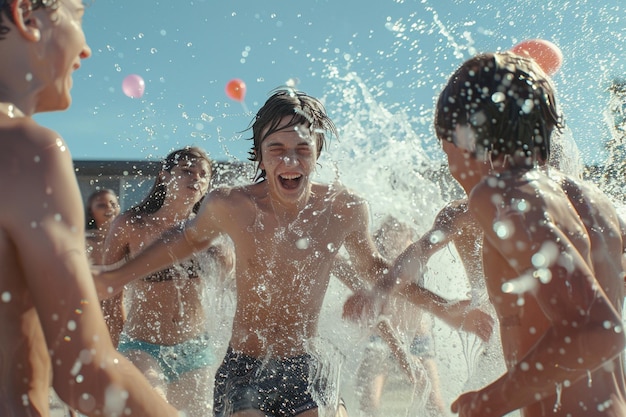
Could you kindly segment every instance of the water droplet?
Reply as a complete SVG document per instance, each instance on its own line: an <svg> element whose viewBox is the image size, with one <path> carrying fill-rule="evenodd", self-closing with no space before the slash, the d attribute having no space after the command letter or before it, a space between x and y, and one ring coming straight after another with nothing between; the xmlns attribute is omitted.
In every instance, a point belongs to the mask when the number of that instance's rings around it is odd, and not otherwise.
<svg viewBox="0 0 626 417"><path fill-rule="evenodd" d="M432 232L429 239L432 244L436 244L442 241L445 237L444 233L440 230L436 230Z"/></svg>
<svg viewBox="0 0 626 417"><path fill-rule="evenodd" d="M59 149L63 152L66 151L66 147L62 139L61 138L57 138L56 140L56 144Z"/></svg>
<svg viewBox="0 0 626 417"><path fill-rule="evenodd" d="M512 224L510 222L506 221L496 221L493 226L493 229L497 236L501 239L506 239L510 237L514 232L514 228Z"/></svg>
<svg viewBox="0 0 626 417"><path fill-rule="evenodd" d="M504 93L502 92L495 92L491 97L492 101L495 103L500 103L505 101L506 97Z"/></svg>
<svg viewBox="0 0 626 417"><path fill-rule="evenodd" d="M306 238L301 238L296 241L296 247L299 249L303 250L308 248L310 244L309 239L305 237Z"/></svg>
<svg viewBox="0 0 626 417"><path fill-rule="evenodd" d="M10 302L12 297L11 298L11 293L7 291L6 291L2 293L1 297L2 301L6 303Z"/></svg>
<svg viewBox="0 0 626 417"><path fill-rule="evenodd" d="M68 330L73 331L75 331L77 327L77 325L75 321L73 320L69 320L67 326Z"/></svg>
<svg viewBox="0 0 626 417"><path fill-rule="evenodd" d="M526 113L524 114L529 114L532 110L534 106L534 104L533 100L529 99L525 99L524 103L521 108L522 112Z"/></svg>
<svg viewBox="0 0 626 417"><path fill-rule="evenodd" d="M95 398L90 394L88 393L84 393L80 396L79 401L79 405L80 409L85 411L86 412L92 411L95 408L96 404ZM120 415L122 414L117 414Z"/></svg>

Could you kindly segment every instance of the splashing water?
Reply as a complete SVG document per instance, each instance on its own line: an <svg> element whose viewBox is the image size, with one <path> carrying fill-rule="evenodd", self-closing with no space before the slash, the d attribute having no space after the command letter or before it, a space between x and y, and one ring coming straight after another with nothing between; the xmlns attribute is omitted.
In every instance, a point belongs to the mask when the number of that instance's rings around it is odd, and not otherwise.
<svg viewBox="0 0 626 417"><path fill-rule="evenodd" d="M568 2L551 1L546 3L524 0L509 8L497 2L479 7L468 19L463 0L453 0L454 11L445 11L438 3L426 0L417 3L394 0L385 4L388 8L384 28L393 41L392 48L381 47L380 57L350 55L332 44L318 52L303 50L312 61L326 66L321 76L329 81L323 98L342 135L321 157L318 178L325 181L339 180L366 198L370 203L373 228L388 214L412 225L419 234L430 227L433 217L445 203L460 195L459 190L441 167L443 156L432 133L432 113L412 97L389 106L383 103L392 93L402 90L403 96L432 95L456 65L478 51L505 49L519 38L535 36L526 27L540 15L555 15L555 22L540 30L566 38L560 27L565 20L573 27L585 26L590 22L600 22L606 31L612 31L619 21L619 13L608 4L586 10L583 3L573 6ZM464 389L482 386L503 372L497 336L485 347L472 335L458 334L436 320L433 327L440 375L445 382L444 393L447 405ZM366 332L338 319L347 290L335 280L331 280L320 325L321 336L312 350L332 365L323 372L339 382L340 390L351 410L355 400L349 396L362 349L366 341ZM216 146L228 157L233 156L220 125L212 138L196 120L187 121L189 115L179 107L185 121L171 128L164 116L166 112L158 110L159 98L138 109L127 110L124 117L105 119L122 119L124 139L158 154L170 136L189 141L183 132L185 123L195 128L190 137L204 139L206 146ZM599 93L589 93L587 78L591 79L594 86L610 77L611 62L618 61L624 34L612 33L613 52L602 56L595 52L604 37L590 29L564 48L567 55L566 66L574 62L587 63L589 71L577 73L567 68L567 81L560 84L574 87L573 91L565 92L564 99L592 114L585 102L597 100ZM233 294L220 283L211 281L205 297L211 334L215 335L215 352L222 352L227 342L234 303ZM450 251L434 258L424 285L448 298L464 297L463 274L456 252ZM571 163L560 166L567 173L582 173L582 163L570 130L561 135L560 155L575 155ZM228 121L223 115L206 114L206 100L199 118L207 125ZM198 69L203 73L180 78L194 83L192 90L197 91L197 80L205 80L206 66L188 65L189 69ZM356 70L359 59L373 63L372 78ZM588 123L589 140L597 130L597 122ZM340 50L337 60L328 59L327 50ZM305 248L310 244L305 237L294 243ZM432 50L423 46L430 37L436 45ZM165 40L175 31L162 29L161 35ZM308 82L303 76L304 90L315 93ZM126 133L127 125L136 128L141 134ZM3 292L1 302L9 302L12 294ZM283 47L279 34L270 43ZM402 50L410 52L407 63L401 55ZM480 20L486 16L491 22L484 27ZM117 63L120 52L109 51ZM177 89L169 80L165 85L172 91ZM121 411L123 404L114 404L110 408ZM274 86L262 84L258 88L265 91ZM580 114L567 113L573 119L581 119ZM150 54L157 56L157 48L149 48ZM381 40L372 35L366 41ZM400 7L416 9L408 13ZM262 75L256 74L260 83L264 81ZM376 68L377 58L384 62ZM314 67L310 74L320 74ZM345 66L337 64L345 58ZM298 39L306 40L300 32ZM194 104L185 102L188 109ZM119 147L128 149L128 143Z"/></svg>

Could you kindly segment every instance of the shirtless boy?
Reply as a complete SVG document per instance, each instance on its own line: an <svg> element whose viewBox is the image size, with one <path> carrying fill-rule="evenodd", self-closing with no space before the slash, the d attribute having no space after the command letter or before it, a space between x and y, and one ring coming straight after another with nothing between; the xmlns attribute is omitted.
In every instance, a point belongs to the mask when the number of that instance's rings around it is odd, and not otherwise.
<svg viewBox="0 0 626 417"><path fill-rule="evenodd" d="M452 405L452 410L462 416L502 416L519 408L524 416L605 416L617 413L612 397L623 398L624 376L622 358L625 342L621 319L623 295L622 242L620 222L609 200L592 185L570 178L547 166L552 131L561 126L551 81L533 61L509 53L480 55L465 62L450 79L438 100L435 125L453 174L460 183L470 175L480 177L469 196L469 209L483 232L483 264L488 294L498 316L507 373L479 391L462 394Z"/></svg>
<svg viewBox="0 0 626 417"><path fill-rule="evenodd" d="M181 231L173 231L118 269L100 276L102 294L116 291L125 283L153 272L208 246L212 240L222 233L229 235L234 244L236 255L236 283L237 303L229 349L215 377L215 416L318 416L318 407L337 408L337 396L328 404L318 404L313 397L328 397L323 380L310 380L318 364L307 350L310 339L317 336L319 316L337 250L344 245L359 275L375 280L389 269L389 264L378 253L369 232L369 210L365 201L339 184L314 183L311 178L328 133L337 134L320 101L303 93L287 89L275 92L258 112L252 128L253 136L251 160L256 161L260 180L251 185L211 191L194 219ZM321 396L312 395L312 390L321 391Z"/></svg>
<svg viewBox="0 0 626 417"><path fill-rule="evenodd" d="M79 68L81 60L91 56L81 25L84 8L80 0L6 0L0 2L0 56L4 57L0 70L0 178L0 193L5 197L0 210L0 385L0 416L49 416L49 395L51 382L59 397L71 407L88 416L176 416L177 412L158 396L136 368L114 349L100 309L85 250L83 206L70 154L65 143L57 133L37 124L31 117L37 112L63 110L69 106L73 71Z"/></svg>

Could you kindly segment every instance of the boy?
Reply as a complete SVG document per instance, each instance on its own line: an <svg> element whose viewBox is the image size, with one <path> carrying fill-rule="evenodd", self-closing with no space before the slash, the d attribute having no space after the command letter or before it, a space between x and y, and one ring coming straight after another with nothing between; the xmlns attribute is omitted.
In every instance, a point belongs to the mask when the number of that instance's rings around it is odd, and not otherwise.
<svg viewBox="0 0 626 417"><path fill-rule="evenodd" d="M621 319L623 294L622 239L620 222L609 200L595 188L577 179L570 178L547 166L552 131L561 125L550 80L534 61L508 53L480 55L465 62L450 79L438 99L435 124L454 177L461 183L471 176L478 176L477 184L470 189L469 210L483 232L483 264L488 294L498 316L503 350L508 372L480 391L464 393L452 405L452 410L462 416L501 416L520 408L523 416L606 416L616 411L612 398L624 395L624 375L621 355L625 345Z"/></svg>
<svg viewBox="0 0 626 417"><path fill-rule="evenodd" d="M0 416L49 416L50 381L61 399L73 408L88 416L176 416L176 411L157 396L139 372L114 349L102 315L89 269L84 240L84 217L81 198L69 152L58 134L37 124L32 118L33 113L66 109L70 104L71 75L90 54L81 25L84 8L80 0L0 0L0 55L6 58L0 68L0 180L0 193L6 197L0 210L0 364Z"/></svg>

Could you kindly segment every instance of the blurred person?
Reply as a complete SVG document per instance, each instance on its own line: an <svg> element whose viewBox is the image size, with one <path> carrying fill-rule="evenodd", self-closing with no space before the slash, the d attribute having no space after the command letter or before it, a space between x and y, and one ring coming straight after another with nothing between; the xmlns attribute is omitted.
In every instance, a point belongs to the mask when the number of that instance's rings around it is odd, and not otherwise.
<svg viewBox="0 0 626 417"><path fill-rule="evenodd" d="M398 382L424 402L429 415L443 416L448 412L442 397L430 326L424 310L420 309L400 298L393 298L383 306L377 319L357 371L356 393L358 397L360 416L379 416L387 413L381 403L383 396L390 382ZM414 241L414 232L408 225L391 216L386 216L373 235L374 242L383 257L393 260ZM336 274L355 274L354 269L340 258L337 267L332 270ZM408 401L409 406L415 405ZM393 403L399 403L396 398Z"/></svg>
<svg viewBox="0 0 626 417"><path fill-rule="evenodd" d="M83 5L80 0L0 0L0 55L6 58L0 68L0 175L8 180L0 181L0 190L7 198L0 211L0 365L0 415L9 417L46 416L50 415L49 394L51 385L64 403L88 416L175 416L177 411L156 395L140 372L113 347L99 305L86 254L84 217L81 198L69 150L59 134L35 122L33 115L40 112L66 110L71 102L72 74L91 53L82 29Z"/></svg>
<svg viewBox="0 0 626 417"><path fill-rule="evenodd" d="M86 203L85 213L86 221L86 238L87 252L93 265L101 265L103 261L105 240L112 222L120 213L120 207L118 197L114 191L110 189L103 188L95 191L88 196ZM111 298L100 301L103 314L109 330L114 346L117 347L119 340L119 335L122 329L125 316L121 299L121 293Z"/></svg>

